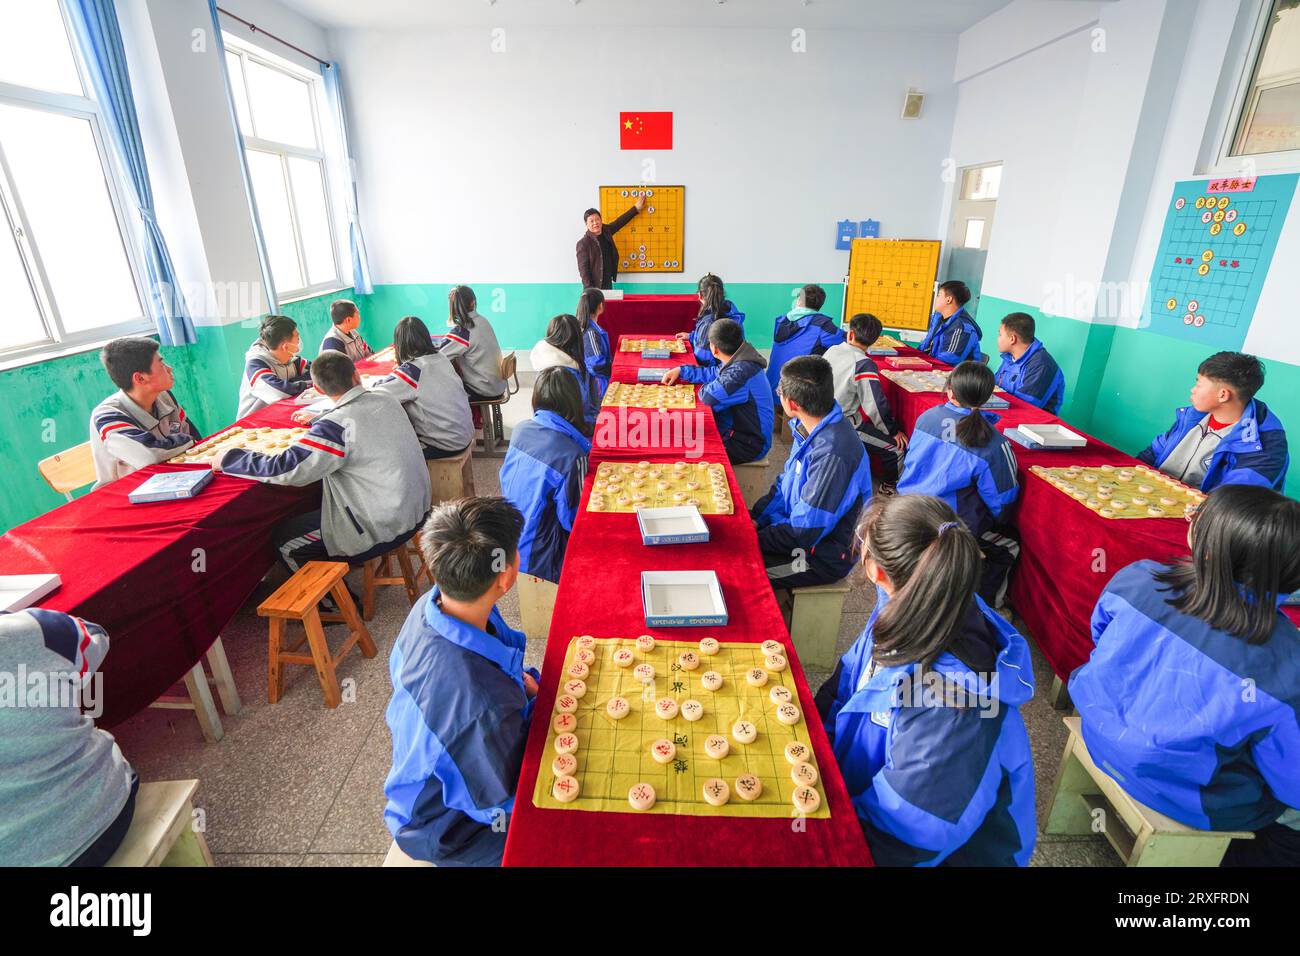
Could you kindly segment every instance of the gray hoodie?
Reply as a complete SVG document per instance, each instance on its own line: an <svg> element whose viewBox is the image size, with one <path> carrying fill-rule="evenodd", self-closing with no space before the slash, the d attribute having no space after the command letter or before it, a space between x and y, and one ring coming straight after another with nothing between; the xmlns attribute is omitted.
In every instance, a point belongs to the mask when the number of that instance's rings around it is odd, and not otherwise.
<svg viewBox="0 0 1300 956"><path fill-rule="evenodd" d="M298 395L312 384L310 373L310 362L296 355L286 363L281 363L260 339L252 344L246 353L244 374L241 379L237 417L241 418L286 398Z"/></svg>
<svg viewBox="0 0 1300 956"><path fill-rule="evenodd" d="M390 394L402 404L421 443L439 451L459 451L467 447L473 438L472 417L465 389L450 360L438 351L396 366L392 374L375 385L374 390Z"/></svg>
<svg viewBox="0 0 1300 956"><path fill-rule="evenodd" d="M457 369L463 380L466 390L483 397L498 397L506 390L506 381L500 376L501 349L492 327L482 315L475 311L470 313L474 323L471 330L458 325L449 327L447 332L434 337L441 353L454 361Z"/></svg>

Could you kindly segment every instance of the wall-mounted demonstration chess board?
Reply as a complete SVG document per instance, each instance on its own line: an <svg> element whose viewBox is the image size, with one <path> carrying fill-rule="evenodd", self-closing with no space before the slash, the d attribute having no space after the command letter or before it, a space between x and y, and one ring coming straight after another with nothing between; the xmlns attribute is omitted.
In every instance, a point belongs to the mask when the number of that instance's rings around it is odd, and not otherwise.
<svg viewBox="0 0 1300 956"><path fill-rule="evenodd" d="M601 186L599 203L602 219L607 223L616 219L630 208L643 194L647 203L642 211L612 237L619 254L618 273L680 273L684 271L684 186L639 185Z"/></svg>

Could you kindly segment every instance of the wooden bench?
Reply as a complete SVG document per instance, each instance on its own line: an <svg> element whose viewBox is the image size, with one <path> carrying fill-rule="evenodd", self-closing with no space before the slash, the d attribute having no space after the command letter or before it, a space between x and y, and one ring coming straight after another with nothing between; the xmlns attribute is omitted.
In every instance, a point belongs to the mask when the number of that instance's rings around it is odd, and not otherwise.
<svg viewBox="0 0 1300 956"><path fill-rule="evenodd" d="M433 585L432 571L424 564L415 537L380 556L365 562L363 574L362 613L365 620L372 620L374 613L374 603L376 588L382 586L399 586L405 588L409 603L412 607L421 593L419 581L422 575Z"/></svg>
<svg viewBox="0 0 1300 956"><path fill-rule="evenodd" d="M733 466L742 500L747 506L751 506L765 495L771 487L773 480L767 470L769 463L769 455L755 461Z"/></svg>
<svg viewBox="0 0 1300 956"><path fill-rule="evenodd" d="M391 844L382 866L387 867L437 867L434 863L415 859L406 854L394 840Z"/></svg>
<svg viewBox="0 0 1300 956"><path fill-rule="evenodd" d="M519 573L516 584L519 601L522 629L528 638L545 641L549 634L558 588L557 584L550 581L530 574Z"/></svg>
<svg viewBox="0 0 1300 956"><path fill-rule="evenodd" d="M836 583L795 588L791 589L793 603L790 622L790 634L800 660L805 665L833 669L836 661L836 647L845 598L851 589L847 579Z"/></svg>
<svg viewBox="0 0 1300 956"><path fill-rule="evenodd" d="M140 784L137 792L133 817L122 843L105 865L109 867L213 866L213 861L203 835L194 828L192 797L200 781L191 779Z"/></svg>
<svg viewBox="0 0 1300 956"><path fill-rule="evenodd" d="M514 352L502 354L499 365L500 377L506 381L506 391L500 396L493 399L470 402L471 407L482 409L483 451L484 457L501 457L505 451L498 451L498 445L504 445L504 426L501 409L520 389L520 385L517 373L517 360ZM513 379L513 391L510 387Z"/></svg>
<svg viewBox="0 0 1300 956"><path fill-rule="evenodd" d="M259 606L257 614L269 618L268 695L270 704L278 703L283 691L283 664L313 665L323 690L326 707L336 708L341 701L341 692L336 673L337 665L354 646L360 646L363 657L374 658L377 649L351 598L343 579L349 570L348 563L313 561L306 564ZM336 654L331 654L322 625L322 621L347 623L350 633ZM286 650L283 645L289 619L303 623L305 636ZM329 593L339 609L338 613L322 612L318 604ZM295 653L304 643L310 644L310 655Z"/></svg>
<svg viewBox="0 0 1300 956"><path fill-rule="evenodd" d="M461 454L447 458L426 460L426 465L430 479L433 505L462 498L475 496L475 487L472 466L472 443Z"/></svg>
<svg viewBox="0 0 1300 956"><path fill-rule="evenodd" d="M1069 735L1050 801L1041 819L1044 834L1090 834L1101 830L1126 865L1131 867L1218 866L1231 841L1235 839L1254 839L1250 832L1208 831L1188 827L1148 807L1129 796L1118 782L1094 764L1082 737L1080 717L1064 717Z"/></svg>

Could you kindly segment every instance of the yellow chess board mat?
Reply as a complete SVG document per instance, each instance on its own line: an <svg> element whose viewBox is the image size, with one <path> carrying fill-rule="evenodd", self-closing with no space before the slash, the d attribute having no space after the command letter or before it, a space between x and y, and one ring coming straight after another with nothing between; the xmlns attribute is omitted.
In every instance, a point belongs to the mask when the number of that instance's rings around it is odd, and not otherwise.
<svg viewBox="0 0 1300 956"><path fill-rule="evenodd" d="M892 336L882 334L873 345L873 347L900 349L906 347L906 344L900 340Z"/></svg>
<svg viewBox="0 0 1300 956"><path fill-rule="evenodd" d="M880 373L908 392L917 393L930 392L937 393L946 392L948 372L937 370L882 369ZM1005 393L1003 388L995 386L994 393Z"/></svg>
<svg viewBox="0 0 1300 956"><path fill-rule="evenodd" d="M716 462L658 462L618 463L606 461L598 466L586 510L595 512L630 513L642 508L695 505L702 514L733 514L734 507L724 466Z"/></svg>
<svg viewBox="0 0 1300 956"><path fill-rule="evenodd" d="M694 385L663 385L643 383L626 383L614 382L609 385L602 402L603 407L636 407L670 409L692 409L696 408L695 389Z"/></svg>
<svg viewBox="0 0 1300 956"><path fill-rule="evenodd" d="M396 362L395 350L394 346L390 345L385 348L374 353L370 356L368 360L376 362Z"/></svg>
<svg viewBox="0 0 1300 956"><path fill-rule="evenodd" d="M659 349L679 354L687 351L685 342L674 337L670 338L630 338L624 335L620 342L620 352L640 352L653 349Z"/></svg>
<svg viewBox="0 0 1300 956"><path fill-rule="evenodd" d="M698 642L658 641L650 652L637 651L634 639L595 638L583 695L577 701L572 732L578 740L572 777L578 781L579 796L565 803L554 798L556 739L564 735L554 727L558 711L534 716L551 722L533 796L535 807L613 812L764 818L796 816L793 795L797 788L784 747L799 742L818 776L811 786L821 799L817 809L805 816L828 819L830 812L805 721L819 719L814 711L791 726L776 720L771 688L784 686L796 707L802 709L789 669L769 673L766 685L755 688L746 682L746 671L764 668L765 655L757 643L720 643L716 655L701 654ZM655 702L663 697L682 703L692 699L703 705L703 716L692 722L680 714L666 721L656 715ZM723 806L713 806L703 799L703 784L714 777L728 782L731 797ZM642 782L654 788L656 801L650 810L635 811L628 801L631 789ZM580 638L573 638L567 652L556 704L567 695ZM763 787L757 799L746 800L737 795L736 779L748 773L759 778ZM729 752L719 760L704 753L704 740L713 734L726 737ZM741 720L753 723L758 735L750 744L739 743L732 735L733 724ZM660 740L672 741L676 754L668 763L658 763L650 749ZM608 714L607 703L618 696L630 704L628 715L617 721ZM643 685L634 674L634 666L647 663L655 669L653 681ZM705 690L701 676L710 671L721 675L723 683L717 691ZM613 661L616 650L632 650L636 665L621 668ZM688 650L701 660L697 670L685 670L677 661Z"/></svg>
<svg viewBox="0 0 1300 956"><path fill-rule="evenodd" d="M680 273L684 271L684 186L640 185L601 186L599 205L603 221L609 223L621 216L643 195L646 201L645 208L612 237L619 254L618 272L623 273Z"/></svg>
<svg viewBox="0 0 1300 956"><path fill-rule="evenodd" d="M1051 468L1035 465L1030 468L1031 473L1052 485L1084 506L1108 519L1161 517L1184 518L1189 506L1197 507L1206 499L1204 494L1156 470L1138 464L1130 468L1109 465L1060 467Z"/></svg>
<svg viewBox="0 0 1300 956"><path fill-rule="evenodd" d="M245 428L241 426L235 426L227 430L209 437L183 454L168 460L168 464L208 464L218 459L228 451L235 449L243 449L275 455L292 446L308 429L300 427L280 428L263 427L259 428Z"/></svg>
<svg viewBox="0 0 1300 956"><path fill-rule="evenodd" d="M849 270L845 289L844 320L859 312L871 313L878 317L884 326L897 329L926 330L933 310L940 246L938 240L902 240L859 238L851 242Z"/></svg>

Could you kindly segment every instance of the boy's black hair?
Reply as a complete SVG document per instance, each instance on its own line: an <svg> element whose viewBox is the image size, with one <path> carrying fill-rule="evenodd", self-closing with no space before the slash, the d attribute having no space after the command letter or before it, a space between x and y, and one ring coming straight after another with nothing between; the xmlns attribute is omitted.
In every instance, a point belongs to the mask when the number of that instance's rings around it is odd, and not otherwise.
<svg viewBox="0 0 1300 956"><path fill-rule="evenodd" d="M826 295L825 291L821 286L813 284L809 284L802 287L801 291L805 307L815 310L820 310L824 304L826 299Z"/></svg>
<svg viewBox="0 0 1300 956"><path fill-rule="evenodd" d="M273 350L292 338L297 328L295 321L285 315L270 314L263 319L259 327L259 338L266 347Z"/></svg>
<svg viewBox="0 0 1300 956"><path fill-rule="evenodd" d="M588 218L592 215L601 215L599 210L594 208L588 208L583 215L583 222L585 223Z"/></svg>
<svg viewBox="0 0 1300 956"><path fill-rule="evenodd" d="M729 357L735 355L744 343L744 334L742 326L737 322L731 319L719 319L711 323L708 332L708 340L710 344L718 348L722 354Z"/></svg>
<svg viewBox="0 0 1300 956"><path fill-rule="evenodd" d="M964 282L957 280L949 280L940 284L939 289L951 295L957 302L959 306L963 306L969 302L971 295L968 287Z"/></svg>
<svg viewBox="0 0 1300 956"><path fill-rule="evenodd" d="M956 425L955 432L958 442L967 447L986 447L996 432L980 411L980 406L987 402L993 393L996 382L993 372L982 362L967 360L957 365L948 376L947 385L956 403L971 410Z"/></svg>
<svg viewBox="0 0 1300 956"><path fill-rule="evenodd" d="M330 307L330 317L333 325L339 326L350 317L360 313L354 301L344 299L340 299L333 302Z"/></svg>
<svg viewBox="0 0 1300 956"><path fill-rule="evenodd" d="M133 375L138 372L147 375L151 370L154 357L160 347L158 342L150 338L133 336L114 339L106 344L101 350L100 359L113 383L124 392L129 392L134 385Z"/></svg>
<svg viewBox="0 0 1300 956"><path fill-rule="evenodd" d="M1214 354L1202 362L1198 368L1198 374L1206 378L1229 386L1240 401L1249 402L1265 383L1265 368L1258 358L1252 355L1227 351L1223 351Z"/></svg>
<svg viewBox="0 0 1300 956"><path fill-rule="evenodd" d="M1155 576L1174 595L1166 601L1181 612L1254 645L1266 644L1278 623L1277 598L1300 589L1300 503L1270 489L1251 485L1222 485L1211 492L1192 519L1190 556Z"/></svg>
<svg viewBox="0 0 1300 956"><path fill-rule="evenodd" d="M426 324L417 316L405 316L395 326L393 342L395 357L399 363L409 362L417 358L437 352L438 348L433 342Z"/></svg>
<svg viewBox="0 0 1300 956"><path fill-rule="evenodd" d="M343 352L329 350L322 353L311 365L311 374L314 385L322 393L328 396L339 396L353 387L353 380L356 370L353 360Z"/></svg>
<svg viewBox="0 0 1300 956"><path fill-rule="evenodd" d="M585 436L592 432L586 422L582 395L576 378L565 367L553 366L542 371L534 384L532 394L532 407L534 412L546 410L557 414Z"/></svg>
<svg viewBox="0 0 1300 956"><path fill-rule="evenodd" d="M1036 324L1032 316L1023 312L1014 312L1007 315L1002 319L1001 324L1017 337L1021 342L1030 343L1034 341L1036 333Z"/></svg>
<svg viewBox="0 0 1300 956"><path fill-rule="evenodd" d="M883 332L883 325L880 319L870 313L857 313L849 319L849 329L852 333L855 341L859 346L868 347L875 343Z"/></svg>
<svg viewBox="0 0 1300 956"><path fill-rule="evenodd" d="M830 413L835 404L833 372L829 363L822 356L797 356L785 363L781 370L779 385L780 393L813 417L821 418Z"/></svg>
<svg viewBox="0 0 1300 956"><path fill-rule="evenodd" d="M421 530L420 549L442 594L459 601L474 601L481 597L497 578L514 560L525 519L517 507L504 497L477 497L454 500L434 507Z"/></svg>

